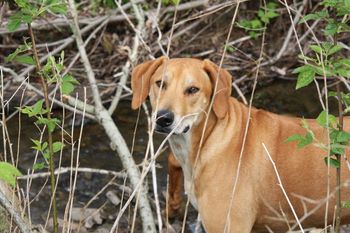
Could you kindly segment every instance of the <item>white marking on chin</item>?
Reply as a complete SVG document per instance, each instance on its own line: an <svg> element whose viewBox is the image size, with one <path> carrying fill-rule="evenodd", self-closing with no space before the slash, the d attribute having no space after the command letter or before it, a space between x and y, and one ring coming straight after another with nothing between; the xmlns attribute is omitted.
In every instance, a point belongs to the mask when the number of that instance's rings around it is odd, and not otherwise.
<svg viewBox="0 0 350 233"><path fill-rule="evenodd" d="M192 169L189 162L189 153L191 146L191 137L190 133L184 133L186 134L181 133L183 134L174 134L169 138L169 142L171 149L182 168L184 175L184 180L185 192L189 197L191 203L197 210L197 203L194 191L194 185L190 183L192 183Z"/></svg>
<svg viewBox="0 0 350 233"><path fill-rule="evenodd" d="M173 122L174 128L174 133L177 134L181 134L185 131L190 131L192 127L198 119L198 113L196 113L194 114L188 115L183 117L175 116L174 123ZM187 130L186 129L186 128L190 128Z"/></svg>

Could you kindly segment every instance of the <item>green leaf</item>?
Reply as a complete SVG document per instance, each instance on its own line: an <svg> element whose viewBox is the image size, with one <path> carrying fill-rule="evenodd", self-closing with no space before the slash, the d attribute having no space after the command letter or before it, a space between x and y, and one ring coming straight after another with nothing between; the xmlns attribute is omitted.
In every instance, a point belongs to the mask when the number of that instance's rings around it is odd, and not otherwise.
<svg viewBox="0 0 350 233"><path fill-rule="evenodd" d="M339 68L334 71L338 74L338 75L343 77L350 78L350 69Z"/></svg>
<svg viewBox="0 0 350 233"><path fill-rule="evenodd" d="M48 128L48 130L51 134L55 129L56 125L60 123L60 120L56 118L54 118L48 119L43 117L39 117L37 121L35 121L39 124L45 124Z"/></svg>
<svg viewBox="0 0 350 233"><path fill-rule="evenodd" d="M44 142L42 145L42 151L46 150L46 149L48 146L48 142Z"/></svg>
<svg viewBox="0 0 350 233"><path fill-rule="evenodd" d="M310 49L311 49L315 52L320 54L324 51L323 50L320 46L316 45L310 45Z"/></svg>
<svg viewBox="0 0 350 233"><path fill-rule="evenodd" d="M309 14L303 17L303 19L301 19L300 23L305 22L310 20L314 20L321 19L329 17L328 11L324 10L322 11L321 11Z"/></svg>
<svg viewBox="0 0 350 233"><path fill-rule="evenodd" d="M7 27L7 28L10 32L16 30L21 24L22 23L31 23L33 19L31 15L23 11L20 11L14 14L15 15L10 16L9 21Z"/></svg>
<svg viewBox="0 0 350 233"><path fill-rule="evenodd" d="M237 50L236 49L236 48L230 45L226 45L228 46L225 46L225 48L228 52L232 53Z"/></svg>
<svg viewBox="0 0 350 233"><path fill-rule="evenodd" d="M342 59L337 62L339 63L349 68L350 68L350 59Z"/></svg>
<svg viewBox="0 0 350 233"><path fill-rule="evenodd" d="M324 127L327 127L327 112L324 110L323 110L316 119L316 122L320 125ZM328 114L328 122L329 126L335 125L337 124L337 120L335 116L331 114Z"/></svg>
<svg viewBox="0 0 350 233"><path fill-rule="evenodd" d="M32 106L32 114L36 115L45 113L47 111L45 110L44 110L42 106L44 101L43 99L38 101Z"/></svg>
<svg viewBox="0 0 350 233"><path fill-rule="evenodd" d="M51 5L48 7L49 11L50 11L55 14L61 14L65 15L67 13L67 9L65 5L61 3L57 4Z"/></svg>
<svg viewBox="0 0 350 233"><path fill-rule="evenodd" d="M339 131L337 135L336 142L341 143L348 142L350 139L350 133L343 131Z"/></svg>
<svg viewBox="0 0 350 233"><path fill-rule="evenodd" d="M350 202L348 201L343 201L342 203L342 207L345 208L350 208Z"/></svg>
<svg viewBox="0 0 350 233"><path fill-rule="evenodd" d="M328 36L332 36L336 34L338 29L338 24L334 22L329 22L326 27L325 30L325 35Z"/></svg>
<svg viewBox="0 0 350 233"><path fill-rule="evenodd" d="M47 150L43 153L43 157L47 160L49 160L50 156L50 154L48 150Z"/></svg>
<svg viewBox="0 0 350 233"><path fill-rule="evenodd" d="M32 65L35 65L35 63L34 59L30 56L22 55L24 56L16 56L13 60L18 62L20 63Z"/></svg>
<svg viewBox="0 0 350 233"><path fill-rule="evenodd" d="M311 67L308 65L304 65L300 67L298 67L295 69L294 69L292 73L296 74L294 73L300 73L305 71L310 70Z"/></svg>
<svg viewBox="0 0 350 233"><path fill-rule="evenodd" d="M31 48L31 43L27 43L29 44L21 45L14 51L14 52L10 54L6 57L5 56L5 61L8 62L10 62L14 60L18 54L19 54L28 50Z"/></svg>
<svg viewBox="0 0 350 233"><path fill-rule="evenodd" d="M297 147L299 149L304 147L312 143L313 139L313 136L311 132L307 132L307 135L306 133L305 137L301 135L297 134L291 136L284 141L287 142L291 142L296 141L298 142Z"/></svg>
<svg viewBox="0 0 350 233"><path fill-rule="evenodd" d="M44 162L40 162L42 163L35 163L33 166L33 170L40 170L45 168L46 167Z"/></svg>
<svg viewBox="0 0 350 233"><path fill-rule="evenodd" d="M19 28L21 24L21 20L19 19L14 19L10 17L9 21L8 22L7 27L8 31L12 32Z"/></svg>
<svg viewBox="0 0 350 233"><path fill-rule="evenodd" d="M249 35L252 39L257 39L260 35L261 34L254 32L256 31L251 31L250 30Z"/></svg>
<svg viewBox="0 0 350 233"><path fill-rule="evenodd" d="M298 149L299 147L299 149L304 147L312 143L313 139L313 135L309 132L307 132L306 137L299 141L299 142L297 146Z"/></svg>
<svg viewBox="0 0 350 233"><path fill-rule="evenodd" d="M66 74L62 79L61 85L61 89L62 93L68 95L72 92L74 91L76 83L77 84L79 84L79 82L72 76L68 74Z"/></svg>
<svg viewBox="0 0 350 233"><path fill-rule="evenodd" d="M42 151L42 146L40 141L39 140L31 139L31 141L36 145L31 147L32 148L36 150L41 151Z"/></svg>
<svg viewBox="0 0 350 233"><path fill-rule="evenodd" d="M339 161L335 159L330 157L331 158L327 157L325 157L324 160L327 166L328 164L328 158L329 158L329 164L331 167L338 168L340 167L340 165Z"/></svg>
<svg viewBox="0 0 350 233"><path fill-rule="evenodd" d="M337 92L333 91L329 91L328 94L329 97L337 97Z"/></svg>
<svg viewBox="0 0 350 233"><path fill-rule="evenodd" d="M267 9L271 10L275 10L277 8L278 4L274 2L268 2L267 5Z"/></svg>
<svg viewBox="0 0 350 233"><path fill-rule="evenodd" d="M296 87L296 89L299 89L303 87L308 86L313 80L315 76L315 72L313 68L309 66L306 66L309 68L304 70L299 73L297 82Z"/></svg>
<svg viewBox="0 0 350 233"><path fill-rule="evenodd" d="M333 43L332 43L328 41L324 41L326 42L322 42L322 46L324 50L328 51L333 47Z"/></svg>
<svg viewBox="0 0 350 233"><path fill-rule="evenodd" d="M279 16L279 14L274 11L268 11L266 15L269 19L271 19Z"/></svg>
<svg viewBox="0 0 350 233"><path fill-rule="evenodd" d="M291 136L286 139L285 142L288 142L299 141L303 139L303 136L298 134L295 134Z"/></svg>
<svg viewBox="0 0 350 233"><path fill-rule="evenodd" d="M320 66L316 66L315 68L314 66L314 69L316 73L317 74L322 76L326 75L324 76L329 77L333 75L333 73L330 67L328 66L323 66L325 67Z"/></svg>
<svg viewBox="0 0 350 233"><path fill-rule="evenodd" d="M260 20L256 19L252 19L254 20L251 20L251 25L253 29L258 29L262 28L262 24Z"/></svg>
<svg viewBox="0 0 350 233"><path fill-rule="evenodd" d="M15 0L16 4L21 8L25 8L28 7L28 0Z"/></svg>
<svg viewBox="0 0 350 233"><path fill-rule="evenodd" d="M338 52L339 51L343 49L343 46L339 44L336 45L335 45L328 51L328 55L331 55Z"/></svg>
<svg viewBox="0 0 350 233"><path fill-rule="evenodd" d="M331 144L330 153L330 155L343 155L345 151L344 150L344 145L342 145L337 143L335 144Z"/></svg>
<svg viewBox="0 0 350 233"><path fill-rule="evenodd" d="M26 114L30 117L31 117L43 114L47 112L46 110L42 108L42 107L44 100L39 100L32 106L26 106L20 111L25 114Z"/></svg>
<svg viewBox="0 0 350 233"><path fill-rule="evenodd" d="M61 151L61 150L63 147L64 146L63 143L59 142L54 142L53 145L53 153L55 153Z"/></svg>
<svg viewBox="0 0 350 233"><path fill-rule="evenodd" d="M22 175L20 171L15 167L11 164L6 162L0 162L0 179L1 179L7 183L14 187L16 184L16 177L20 176Z"/></svg>
<svg viewBox="0 0 350 233"><path fill-rule="evenodd" d="M251 22L248 20L242 19L244 20L239 21L237 24L238 26L243 28L247 30L248 28L248 30L251 29Z"/></svg>

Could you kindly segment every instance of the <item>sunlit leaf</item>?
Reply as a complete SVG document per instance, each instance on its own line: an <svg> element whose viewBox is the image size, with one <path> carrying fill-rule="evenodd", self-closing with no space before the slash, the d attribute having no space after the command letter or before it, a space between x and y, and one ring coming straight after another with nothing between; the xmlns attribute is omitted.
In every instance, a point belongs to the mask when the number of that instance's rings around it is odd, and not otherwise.
<svg viewBox="0 0 350 233"><path fill-rule="evenodd" d="M20 171L15 167L11 164L6 162L0 162L0 179L4 181L12 186L15 186L16 184L16 177L20 176L22 175Z"/></svg>
<svg viewBox="0 0 350 233"><path fill-rule="evenodd" d="M55 153L61 151L61 150L63 147L64 146L63 143L59 142L54 142L53 145L53 153Z"/></svg>
<svg viewBox="0 0 350 233"><path fill-rule="evenodd" d="M13 60L18 62L20 63L32 65L35 65L35 63L34 59L30 56L22 55L24 56L16 56Z"/></svg>
<svg viewBox="0 0 350 233"><path fill-rule="evenodd" d="M327 127L327 113L324 109L324 111L322 111L316 119L316 122L320 125L324 127ZM328 114L328 125L335 125L337 124L337 120L335 116L331 114Z"/></svg>
<svg viewBox="0 0 350 233"><path fill-rule="evenodd" d="M333 158L329 157L325 157L324 160L327 166L329 164L331 167L338 168L340 167L340 165L339 161Z"/></svg>

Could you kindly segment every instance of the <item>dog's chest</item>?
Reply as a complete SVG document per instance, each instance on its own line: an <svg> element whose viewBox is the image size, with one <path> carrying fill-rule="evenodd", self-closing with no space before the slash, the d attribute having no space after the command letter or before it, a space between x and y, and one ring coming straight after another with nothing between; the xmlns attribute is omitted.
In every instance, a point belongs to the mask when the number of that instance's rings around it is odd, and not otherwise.
<svg viewBox="0 0 350 233"><path fill-rule="evenodd" d="M194 190L194 185L192 181L193 177L192 176L192 170L189 159L189 155L191 147L191 141L190 134L188 133L186 134L176 135L172 135L169 139L170 146L176 158L179 162L182 168L184 175L184 180L185 192L189 197L192 205L196 208L197 208L196 197L195 199Z"/></svg>

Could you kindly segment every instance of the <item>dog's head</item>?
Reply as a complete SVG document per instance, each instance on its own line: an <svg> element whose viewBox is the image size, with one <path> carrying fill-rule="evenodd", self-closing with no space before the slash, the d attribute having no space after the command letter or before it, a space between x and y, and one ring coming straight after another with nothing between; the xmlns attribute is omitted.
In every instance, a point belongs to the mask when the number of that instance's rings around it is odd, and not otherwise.
<svg viewBox="0 0 350 233"><path fill-rule="evenodd" d="M133 92L132 105L133 110L139 108L142 103L149 94L153 112L156 116L156 132L169 133L173 130L175 134L185 133L202 120L204 115L208 112L211 100L213 99L213 104L212 108L215 115L219 118L224 118L228 111L229 99L231 92L231 75L225 70L220 68L209 60L200 60L187 58L169 59L162 57L155 60L145 62L135 67L132 74L132 88ZM216 84L216 92L214 92Z"/></svg>

